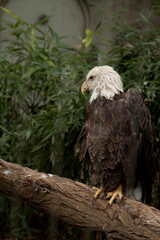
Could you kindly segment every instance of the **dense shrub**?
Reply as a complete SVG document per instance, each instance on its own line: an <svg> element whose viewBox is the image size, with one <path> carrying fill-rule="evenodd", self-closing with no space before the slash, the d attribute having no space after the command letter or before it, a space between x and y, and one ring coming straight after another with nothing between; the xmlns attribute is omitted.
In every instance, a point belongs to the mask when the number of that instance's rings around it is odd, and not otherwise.
<svg viewBox="0 0 160 240"><path fill-rule="evenodd" d="M132 87L137 89L141 92L149 107L153 117L155 123L160 135L160 128L158 128L160 121L159 111L160 111L160 55L160 24L153 27L150 26L150 21L152 16L150 12L148 18L142 15L142 18L136 21L135 25L130 25L124 24L121 29L119 25L115 26L113 30L117 32L116 39L116 43L113 47L110 53L112 57L111 63L118 71L122 77L125 89L126 90ZM159 8L158 7L156 13L160 16Z"/></svg>
<svg viewBox="0 0 160 240"><path fill-rule="evenodd" d="M1 113L0 118L0 140L1 158L11 162L17 163L42 171L51 172L71 178L78 179L80 174L80 169L79 162L75 155L75 144L82 125L84 114L84 107L88 97L81 94L80 88L86 74L91 68L98 64L97 58L98 50L89 53L87 48L91 43L91 34L90 30L86 30L87 38L86 43L77 47L65 45L59 37L49 28L47 33L42 32L37 26L37 24L31 25L10 12L9 13L18 19L15 24L9 22L1 27L1 31L8 31L11 35L11 40L6 47L1 49L0 66L0 87L1 91L0 96L0 109ZM3 226L1 233L6 232L9 227L11 234L15 237L28 235L31 228L26 223L33 220L28 220L31 210L27 207L22 207L23 204L19 203L0 195L0 225ZM21 220L12 221L16 213ZM4 221L8 218L8 222Z"/></svg>

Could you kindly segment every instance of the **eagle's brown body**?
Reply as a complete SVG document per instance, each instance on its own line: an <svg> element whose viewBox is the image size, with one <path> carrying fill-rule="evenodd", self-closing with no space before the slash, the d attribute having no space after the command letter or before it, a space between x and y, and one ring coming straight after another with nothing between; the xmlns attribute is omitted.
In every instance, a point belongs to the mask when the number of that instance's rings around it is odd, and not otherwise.
<svg viewBox="0 0 160 240"><path fill-rule="evenodd" d="M112 100L109 100L104 97L98 97L87 105L85 113L85 122L78 139L80 146L80 161L82 161L85 168L91 167L96 176L97 184L107 192L114 191L121 183L123 187L123 191L134 189L140 184L142 191L142 200L147 202L150 200L152 179L154 174L154 132L150 114L148 108L146 107L140 94L137 90L131 89L124 93L116 94Z"/></svg>

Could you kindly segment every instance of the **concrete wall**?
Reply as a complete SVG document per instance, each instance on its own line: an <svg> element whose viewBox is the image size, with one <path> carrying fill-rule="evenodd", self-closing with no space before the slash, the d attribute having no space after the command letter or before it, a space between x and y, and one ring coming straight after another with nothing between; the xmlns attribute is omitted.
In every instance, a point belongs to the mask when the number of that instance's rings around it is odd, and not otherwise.
<svg viewBox="0 0 160 240"><path fill-rule="evenodd" d="M106 40L112 41L116 40L115 38L115 34L111 29L114 23L113 19L115 15L119 15L119 21L120 25L124 23L131 24L135 23L136 20L141 17L141 13L146 16L148 16L148 15L151 10L153 5L151 4L155 1L149 0L98 0L88 0L88 4L92 4L97 6L90 8L91 16L91 23L92 31L101 19L102 20L102 24L101 26L104 37L105 36ZM106 17L106 21L103 21L100 16L95 19L95 15L96 16L98 12L100 7L103 8L103 15L105 19ZM152 21L150 25L152 26L159 23L160 25L160 17L153 17ZM101 40L97 37L96 39L97 45L101 44ZM102 50L109 49L105 46L101 46Z"/></svg>
<svg viewBox="0 0 160 240"><path fill-rule="evenodd" d="M53 17L47 22L40 26L44 32L47 28L47 25L49 25L61 36L67 36L64 41L73 45L79 44L79 36L84 37L84 33L86 28L90 27L93 31L101 18L98 13L103 7L103 14L107 21L102 23L102 31L107 40L114 40L115 36L110 30L113 24L113 16L123 10L127 11L123 14L122 14L120 18L120 22L126 22L129 24L134 23L136 19L140 17L140 13L147 15L151 9L153 0L26 0L0 0L0 4L2 4L7 8L26 20L26 21L30 23L34 23L43 17L53 15ZM14 22L14 19L5 13L1 12L0 17L1 21L4 20L10 20ZM98 46L102 45L101 39L97 37L95 41ZM155 18L152 23L152 25L159 21ZM9 36L5 36L0 35L0 38L9 38ZM101 46L101 48L105 50L106 46ZM89 5L97 5L93 7Z"/></svg>

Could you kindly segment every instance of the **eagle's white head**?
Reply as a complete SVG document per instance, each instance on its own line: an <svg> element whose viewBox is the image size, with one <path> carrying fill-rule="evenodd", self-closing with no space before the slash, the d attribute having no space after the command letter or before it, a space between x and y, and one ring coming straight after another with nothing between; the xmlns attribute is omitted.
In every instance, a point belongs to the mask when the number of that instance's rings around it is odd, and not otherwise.
<svg viewBox="0 0 160 240"><path fill-rule="evenodd" d="M113 97L121 92L123 92L123 86L120 75L111 67L106 65L107 66L97 66L90 70L88 74L87 75L86 80L83 84L81 88L82 93L83 93L87 90L92 91L92 96L91 94L90 102L91 102L100 96L100 97L104 96L106 99L113 100Z"/></svg>

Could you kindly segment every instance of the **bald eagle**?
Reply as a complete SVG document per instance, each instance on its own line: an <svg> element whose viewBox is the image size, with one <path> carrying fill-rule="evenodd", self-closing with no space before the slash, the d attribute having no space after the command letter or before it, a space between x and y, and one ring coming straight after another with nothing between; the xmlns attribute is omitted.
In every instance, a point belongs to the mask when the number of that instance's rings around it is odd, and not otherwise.
<svg viewBox="0 0 160 240"><path fill-rule="evenodd" d="M138 90L130 89L124 94L123 86L120 75L110 66L98 66L90 70L81 88L82 94L87 90L92 92L90 99L86 107L84 125L78 138L78 142L80 146L80 151L79 158L83 163L83 167L87 169L90 167L96 178L96 183L98 184L99 188L94 197L95 200L102 192L109 201L109 205L112 205L113 201L118 197L122 198L124 193L128 196L134 195L137 200L147 203L150 201L151 197L152 182L155 171L154 140L154 128L151 119L151 115L142 98Z"/></svg>

